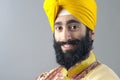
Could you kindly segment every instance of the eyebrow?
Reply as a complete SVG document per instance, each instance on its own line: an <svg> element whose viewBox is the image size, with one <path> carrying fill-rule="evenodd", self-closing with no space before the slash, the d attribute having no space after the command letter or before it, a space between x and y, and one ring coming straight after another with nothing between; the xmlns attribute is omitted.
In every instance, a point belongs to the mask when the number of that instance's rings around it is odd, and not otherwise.
<svg viewBox="0 0 120 80"><path fill-rule="evenodd" d="M66 24L75 23L77 23L82 24L78 21L73 19L69 20L68 20ZM62 25L62 22L55 22L55 25Z"/></svg>
<svg viewBox="0 0 120 80"><path fill-rule="evenodd" d="M62 25L62 22L55 22L55 25Z"/></svg>
<svg viewBox="0 0 120 80"><path fill-rule="evenodd" d="M69 21L68 19L67 24L74 23L79 23L80 25L80 22L76 20L72 19L70 20Z"/></svg>

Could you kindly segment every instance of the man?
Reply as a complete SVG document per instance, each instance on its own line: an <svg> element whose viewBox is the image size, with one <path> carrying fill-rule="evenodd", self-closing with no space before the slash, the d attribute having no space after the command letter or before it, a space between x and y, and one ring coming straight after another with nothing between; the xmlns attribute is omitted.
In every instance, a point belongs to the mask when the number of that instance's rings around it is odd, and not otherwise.
<svg viewBox="0 0 120 80"><path fill-rule="evenodd" d="M94 35L96 23L97 6L95 0L45 0L44 4L44 8L48 18L53 33L54 41L54 47L56 55L56 60L59 65L61 66L48 72L41 74L43 75L38 76L36 80L120 80L119 78L110 68L103 64L97 61L93 51L93 47Z"/></svg>

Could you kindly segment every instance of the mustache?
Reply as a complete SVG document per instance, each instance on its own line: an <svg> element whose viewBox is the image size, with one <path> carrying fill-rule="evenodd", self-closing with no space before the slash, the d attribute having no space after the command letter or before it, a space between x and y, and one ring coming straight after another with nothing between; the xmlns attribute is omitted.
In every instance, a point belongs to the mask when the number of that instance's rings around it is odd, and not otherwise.
<svg viewBox="0 0 120 80"><path fill-rule="evenodd" d="M69 40L65 42L63 41L59 41L56 43L60 46L67 44L76 45L82 40L76 39L74 40Z"/></svg>

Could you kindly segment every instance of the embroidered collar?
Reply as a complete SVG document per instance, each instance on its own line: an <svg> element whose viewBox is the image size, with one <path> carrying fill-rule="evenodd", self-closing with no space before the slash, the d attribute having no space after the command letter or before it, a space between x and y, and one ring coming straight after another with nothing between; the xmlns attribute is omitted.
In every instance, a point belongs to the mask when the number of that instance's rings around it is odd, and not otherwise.
<svg viewBox="0 0 120 80"><path fill-rule="evenodd" d="M62 70L62 73L64 77L72 78L79 74L80 73L88 67L95 62L96 62L96 58L93 52L91 50L91 52L88 58L81 62L76 64L68 70L67 71L64 67Z"/></svg>

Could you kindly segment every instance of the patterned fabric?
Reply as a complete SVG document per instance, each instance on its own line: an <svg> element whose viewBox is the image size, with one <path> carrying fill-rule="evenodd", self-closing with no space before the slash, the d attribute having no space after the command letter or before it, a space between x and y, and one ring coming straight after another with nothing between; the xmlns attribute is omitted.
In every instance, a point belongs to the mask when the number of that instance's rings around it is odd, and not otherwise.
<svg viewBox="0 0 120 80"><path fill-rule="evenodd" d="M91 72L89 71L93 69L98 65L100 64L97 62L96 62L94 63L82 72L72 78L68 78L67 76L64 77L61 70L62 70L62 67L58 67L58 68L47 73L44 73L40 76L39 76L37 80L79 80L83 78L88 72Z"/></svg>
<svg viewBox="0 0 120 80"><path fill-rule="evenodd" d="M85 60L81 62L76 64L73 66L68 70L67 70L63 67L59 67L47 73L43 73L42 75L37 78L37 80L67 80L76 79L84 77L85 73L86 75L87 73L98 65L98 62L96 62L96 58L93 52L91 50L91 52L88 58Z"/></svg>
<svg viewBox="0 0 120 80"><path fill-rule="evenodd" d="M88 58L85 60L81 62L76 64L69 69L67 70L63 67L61 66L48 72L42 74L35 79L38 80L120 80L118 76L108 67L105 65L98 62L97 61L95 56L93 52L91 52Z"/></svg>
<svg viewBox="0 0 120 80"><path fill-rule="evenodd" d="M93 65L89 67L85 70L77 75L73 78L68 78L66 75L65 77L63 73L62 75L61 69L62 71L62 67L59 67L47 73L43 73L42 75L38 76L36 80L120 80L120 79L110 68L103 64L100 64L95 62L94 65ZM94 66L94 68L91 68L92 67ZM89 69L90 67L91 69Z"/></svg>

